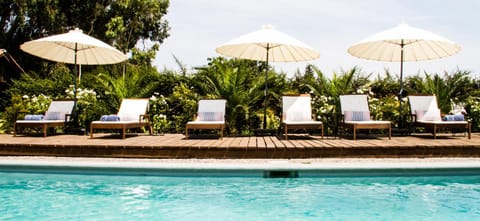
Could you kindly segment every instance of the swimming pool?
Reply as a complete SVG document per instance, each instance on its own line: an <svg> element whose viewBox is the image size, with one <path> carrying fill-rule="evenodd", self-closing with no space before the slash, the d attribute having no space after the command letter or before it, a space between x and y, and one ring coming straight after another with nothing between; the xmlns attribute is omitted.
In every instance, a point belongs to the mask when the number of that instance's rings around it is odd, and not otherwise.
<svg viewBox="0 0 480 221"><path fill-rule="evenodd" d="M0 177L0 220L192 220L480 220L480 174L478 169L457 169L442 171L420 170L373 170L371 177L364 171L359 173L324 171L317 176L300 176L300 178L263 178L242 173L241 176L221 176L204 174L194 175L197 171L182 170L183 176L171 176L171 170L161 175L161 171L121 173L117 170L96 170L81 168L45 169L37 170L33 167L24 168L0 167Z"/></svg>

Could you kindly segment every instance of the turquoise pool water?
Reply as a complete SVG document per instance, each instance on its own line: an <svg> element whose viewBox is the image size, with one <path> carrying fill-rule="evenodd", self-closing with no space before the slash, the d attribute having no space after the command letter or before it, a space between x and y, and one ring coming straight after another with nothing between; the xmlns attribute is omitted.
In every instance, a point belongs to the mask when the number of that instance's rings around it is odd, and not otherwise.
<svg viewBox="0 0 480 221"><path fill-rule="evenodd" d="M0 172L0 220L457 220L480 220L480 175L450 176L401 176L397 177L379 176L370 177L366 176L349 177L335 176L308 178L280 178L270 179L254 177L191 177L95 175L40 173Z"/></svg>

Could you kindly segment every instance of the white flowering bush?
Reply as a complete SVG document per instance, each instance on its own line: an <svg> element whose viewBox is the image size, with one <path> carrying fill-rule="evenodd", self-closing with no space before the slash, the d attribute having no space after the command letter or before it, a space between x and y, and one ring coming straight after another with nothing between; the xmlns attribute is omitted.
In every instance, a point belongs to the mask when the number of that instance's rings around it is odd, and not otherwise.
<svg viewBox="0 0 480 221"><path fill-rule="evenodd" d="M472 125L472 130L477 131L480 126L480 98L478 97L470 97L466 99L465 107L467 120L471 121Z"/></svg>
<svg viewBox="0 0 480 221"><path fill-rule="evenodd" d="M52 100L51 97L41 94L37 95L31 95L33 96L23 95L22 98L22 103L24 106L24 111L31 114L43 114L47 111L50 104Z"/></svg>
<svg viewBox="0 0 480 221"><path fill-rule="evenodd" d="M52 100L50 96L43 95L42 93L38 95L12 95L11 100L11 105L7 107L2 115L3 122L0 126L0 131L8 133L12 131L14 122L19 119L23 118L25 114L45 114Z"/></svg>
<svg viewBox="0 0 480 221"><path fill-rule="evenodd" d="M387 120L392 122L395 127L398 127L400 118L400 104L397 96L392 95L381 98L369 98L369 106L371 117L376 120ZM408 102L408 98L404 97L406 98L402 98L402 116L404 128L411 120L411 116Z"/></svg>
<svg viewBox="0 0 480 221"><path fill-rule="evenodd" d="M99 119L99 112L97 106L97 99L98 97L96 92L92 89L83 89L77 87L77 113L80 126L85 128L89 126L91 121ZM66 98L73 100L74 98L74 88L72 84L65 90Z"/></svg>
<svg viewBox="0 0 480 221"><path fill-rule="evenodd" d="M338 121L340 116L340 112L339 99L334 97L321 95L322 96L312 96L312 113L315 113L316 120L320 121L324 123L327 134L333 133L333 134L337 133L338 126L339 122Z"/></svg>
<svg viewBox="0 0 480 221"><path fill-rule="evenodd" d="M162 134L169 131L170 126L170 122L167 117L167 111L169 110L169 106L165 97L157 92L153 92L155 93L150 97L149 107L149 113L151 117L152 122L152 126L155 134L159 133Z"/></svg>
<svg viewBox="0 0 480 221"><path fill-rule="evenodd" d="M97 95L97 93L92 89L86 89L78 88L77 86L77 99L78 101L82 101L89 102L96 101ZM67 97L73 99L74 97L74 87L75 86L71 85L65 91Z"/></svg>

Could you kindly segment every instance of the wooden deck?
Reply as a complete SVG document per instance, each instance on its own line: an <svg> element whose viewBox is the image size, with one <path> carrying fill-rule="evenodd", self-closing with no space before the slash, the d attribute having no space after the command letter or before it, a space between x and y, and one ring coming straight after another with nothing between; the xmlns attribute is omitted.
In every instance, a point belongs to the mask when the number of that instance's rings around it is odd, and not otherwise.
<svg viewBox="0 0 480 221"><path fill-rule="evenodd" d="M44 138L37 136L14 136L3 133L0 137L0 156L46 156L79 157L109 157L132 158L175 158L179 159L194 158L240 159L253 158L281 158L285 159L296 158L358 157L367 158L379 158L388 157L392 158L407 157L423 158L428 157L480 157L480 134L472 134L472 139L468 139L462 134L441 134L436 140L429 134L416 135L404 137L394 137L390 140L386 137L371 137L359 136L355 142L351 137L341 138L326 137L322 140L319 136L290 136L288 140L275 136L251 137L226 137L222 140L214 138L194 138L186 140L183 134L171 134L151 136L145 135L130 135L125 139L119 139L119 135L101 134L96 134L94 139L90 139L89 136L69 135L55 135Z"/></svg>

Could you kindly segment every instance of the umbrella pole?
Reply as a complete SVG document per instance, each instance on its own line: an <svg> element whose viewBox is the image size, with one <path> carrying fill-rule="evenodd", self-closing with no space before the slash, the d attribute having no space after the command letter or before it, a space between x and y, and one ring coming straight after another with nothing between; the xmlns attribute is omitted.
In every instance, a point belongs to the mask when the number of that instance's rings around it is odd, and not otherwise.
<svg viewBox="0 0 480 221"><path fill-rule="evenodd" d="M267 42L267 46L266 49L267 51L266 56L266 60L265 77L265 82L264 99L264 105L263 103L264 109L264 114L263 125L263 129L267 129L267 103L268 85L268 73L269 65L268 67L269 59L269 52L270 46Z"/></svg>
<svg viewBox="0 0 480 221"><path fill-rule="evenodd" d="M400 90L398 95L399 103L399 122L398 127L401 129L403 129L403 115L402 111L403 95L403 69L404 51L404 41L402 38L401 42L400 47L401 45L401 52L400 71Z"/></svg>
<svg viewBox="0 0 480 221"><path fill-rule="evenodd" d="M74 104L72 112L73 118L73 127L76 128L77 126L77 88L77 43L75 43L74 54L74 92Z"/></svg>

